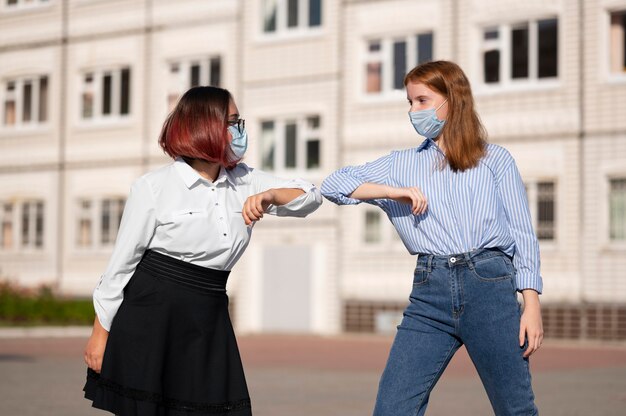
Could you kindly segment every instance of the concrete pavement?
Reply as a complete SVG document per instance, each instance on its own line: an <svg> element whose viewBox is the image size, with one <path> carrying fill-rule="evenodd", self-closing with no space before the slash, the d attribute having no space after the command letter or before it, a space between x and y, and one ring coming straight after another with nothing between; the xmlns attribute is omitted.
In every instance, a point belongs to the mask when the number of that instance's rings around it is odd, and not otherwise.
<svg viewBox="0 0 626 416"><path fill-rule="evenodd" d="M261 335L240 337L239 341L252 399L255 416L310 416L327 415L360 416L371 414L377 385L392 339L379 336L348 336L330 337ZM85 368L81 358L86 337L48 337L45 333L27 337L3 337L0 330L0 416L83 416L107 414L92 409L82 395ZM548 342L531 360L534 387L541 414L553 416L626 416L626 346L604 346L589 344ZM461 348L431 395L428 416L469 415L491 415L492 411L475 371L465 351Z"/></svg>

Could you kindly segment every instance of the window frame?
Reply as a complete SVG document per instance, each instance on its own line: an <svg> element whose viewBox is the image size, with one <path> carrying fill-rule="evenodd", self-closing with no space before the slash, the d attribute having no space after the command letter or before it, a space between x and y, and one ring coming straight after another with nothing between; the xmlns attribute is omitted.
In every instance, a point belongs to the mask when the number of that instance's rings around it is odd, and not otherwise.
<svg viewBox="0 0 626 416"><path fill-rule="evenodd" d="M603 55L600 60L602 64L598 65L603 77L608 84L615 83L619 84L626 83L626 67L623 72L613 72L611 68L612 63L611 62L611 18L614 13L621 13L626 14L626 7L620 7L605 9L603 15L603 26L600 31L600 41L603 46ZM623 53L626 55L626 45L623 45L624 51ZM622 42L626 43L626 39Z"/></svg>
<svg viewBox="0 0 626 416"><path fill-rule="evenodd" d="M559 183L556 177L541 177L540 178L524 179L524 184L526 188L527 199L529 207L533 229L535 236L543 248L544 247L557 246L560 240L559 235L559 198ZM551 239L539 238L539 185L544 183L549 183L553 185L553 218L553 238Z"/></svg>
<svg viewBox="0 0 626 416"><path fill-rule="evenodd" d="M307 176L313 176L320 175L324 168L324 161L323 152L325 144L324 135L324 116L319 112L304 112L297 115L285 115L278 117L262 117L258 119L259 136L260 142L259 165L265 171L281 174L293 174ZM286 126L290 124L296 124L296 164L294 168L286 167ZM274 145L273 154L273 164L270 168L265 162L266 139L263 133L263 123L273 123L273 141ZM318 167L314 168L307 168L308 160L308 151L307 146L308 142L316 140L319 142L319 160ZM318 118L318 127L309 127L309 120Z"/></svg>
<svg viewBox="0 0 626 416"><path fill-rule="evenodd" d="M395 89L394 82L395 65L394 54L394 45L398 42L404 42L405 46L405 74L411 69L418 64L419 55L418 48L418 36L430 35L432 39L431 44L431 60L435 60L436 40L436 31L434 29L416 31L408 34L405 32L382 36L372 35L363 38L360 49L362 58L361 57L359 66L358 89L358 96L362 102L376 102L388 100L392 100L396 101L405 97L404 85L399 89ZM367 69L370 63L381 63L381 90L378 92L367 92L367 86L368 78L367 73ZM370 51L370 44L374 42L380 42L380 49L377 51Z"/></svg>
<svg viewBox="0 0 626 416"><path fill-rule="evenodd" d="M80 126L89 127L101 125L111 125L128 123L132 121L135 111L133 104L133 66L129 64L116 66L85 69L80 71L78 79L78 105L77 124ZM108 115L103 113L104 85L104 77L111 74L111 111ZM129 71L128 100L128 113L124 114L121 113L123 107L121 90L122 86L122 73L125 69ZM93 95L92 113L91 117L84 117L85 106L84 103L84 94L90 91ZM88 88L86 78L90 73L92 77L92 85Z"/></svg>
<svg viewBox="0 0 626 416"><path fill-rule="evenodd" d="M39 10L53 6L54 0L34 0L30 3L25 3L24 0L15 0L18 2L12 5L8 4L8 0L2 0L0 11L7 13L12 13L28 11Z"/></svg>
<svg viewBox="0 0 626 416"><path fill-rule="evenodd" d="M607 216L607 223L606 232L605 236L611 246L616 246L626 247L626 237L622 239L617 239L612 237L611 210L612 186L612 181L626 181L626 175L612 175L607 178L607 192L606 196L607 210L606 214ZM626 189L624 192L626 193Z"/></svg>
<svg viewBox="0 0 626 416"><path fill-rule="evenodd" d="M110 224L114 224L121 220L124 208L127 200L126 196L119 194L109 194L111 195L88 197L90 196L76 198L74 202L75 215L73 223L72 246L76 252L81 253L108 252L114 247L119 231L119 225L113 232ZM109 241L103 243L104 233L104 205L107 201L120 204L118 212L119 215L111 215L109 222L109 233L108 237ZM90 221L90 227L89 244L80 244L81 222L86 219ZM88 209L83 208L82 204L87 202L91 205Z"/></svg>
<svg viewBox="0 0 626 416"><path fill-rule="evenodd" d="M563 44L563 20L559 14L534 16L530 18L509 20L504 22L486 23L479 25L476 32L477 46L476 76L475 83L476 95L484 95L513 92L556 89L561 86L563 78L564 49ZM545 20L556 20L557 28L557 51L556 56L557 62L557 76L553 77L538 78L539 60L538 30L539 22ZM511 46L513 30L527 25L528 31L528 78L512 78L512 60L513 52ZM496 50L500 52L499 73L499 81L494 83L485 82L484 54L490 50ZM485 32L498 30L498 39L485 39Z"/></svg>
<svg viewBox="0 0 626 416"><path fill-rule="evenodd" d="M45 129L50 126L50 106L51 88L50 75L46 73L25 75L15 77L5 77L0 84L0 130L7 132L29 131L36 130ZM14 116L16 122L10 125L5 123L6 107L5 107L9 94L7 88L9 83L14 83L13 100L15 104ZM24 85L30 81L32 87L30 107L31 107L31 120L26 123L23 119L24 97ZM45 118L42 122L40 119L41 115L42 90L41 85L43 79L46 79Z"/></svg>
<svg viewBox="0 0 626 416"><path fill-rule="evenodd" d="M258 34L258 40L262 42L273 42L279 40L290 40L290 39L322 35L326 30L324 15L325 11L325 0L320 0L321 5L320 20L320 24L315 26L309 26L309 14L310 0L297 0L298 4L298 25L294 27L288 27L288 4L289 0L275 0L277 9L276 16L275 30L269 32L265 30L265 15L266 3L272 0L260 0L259 5L258 21L259 27Z"/></svg>
<svg viewBox="0 0 626 416"><path fill-rule="evenodd" d="M168 59L165 63L167 70L167 77L168 81L166 95L166 105L168 112L172 110L182 95L192 87L191 82L192 81L190 72L193 65L198 64L200 67L200 81L199 85L207 85L223 87L224 63L223 55L215 53L206 55L189 57L183 57ZM220 68L219 73L219 81L217 85L211 83L213 76L212 63L214 59L218 59ZM174 65L178 65L177 75L171 70ZM202 80L209 82L203 84ZM176 95L176 100L172 98Z"/></svg>
<svg viewBox="0 0 626 416"><path fill-rule="evenodd" d="M361 212L354 217L359 219L356 229L358 233L357 238L359 250L365 252L397 252L402 249L404 245L396 230L393 225L389 220L386 214L380 207L369 204L362 204L359 209ZM375 213L380 219L379 225L380 241L366 241L367 232L367 217L368 213Z"/></svg>

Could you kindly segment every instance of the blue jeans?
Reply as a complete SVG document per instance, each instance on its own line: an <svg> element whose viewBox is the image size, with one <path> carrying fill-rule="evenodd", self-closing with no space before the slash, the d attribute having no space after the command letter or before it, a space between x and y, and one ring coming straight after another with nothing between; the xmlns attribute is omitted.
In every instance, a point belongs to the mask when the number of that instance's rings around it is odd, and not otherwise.
<svg viewBox="0 0 626 416"><path fill-rule="evenodd" d="M381 378L374 412L374 416L421 416L425 413L431 391L455 352L464 344L478 372L496 415L538 415L535 405L528 360L523 357L524 349L519 346L520 306L516 299L515 269L510 259L500 251L485 249L462 254L444 256L418 255L410 301L392 346L386 367Z"/></svg>

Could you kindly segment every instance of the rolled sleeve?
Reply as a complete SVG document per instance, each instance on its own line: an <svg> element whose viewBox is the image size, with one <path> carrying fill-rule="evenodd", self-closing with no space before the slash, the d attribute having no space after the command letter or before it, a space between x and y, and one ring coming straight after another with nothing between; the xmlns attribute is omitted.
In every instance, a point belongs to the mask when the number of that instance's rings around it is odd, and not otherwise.
<svg viewBox="0 0 626 416"><path fill-rule="evenodd" d="M516 269L516 284L518 292L529 288L542 294L543 282L540 273L540 254L538 241L533 228L527 199L525 193L525 188L520 174L513 159L499 181L499 189L502 196L503 204L511 234L515 244L513 263Z"/></svg>
<svg viewBox="0 0 626 416"><path fill-rule="evenodd" d="M381 206L382 200L373 200L365 201L349 197L357 188L365 183L386 184L389 176L394 155L390 154L371 162L357 166L348 166L340 169L334 172L323 181L321 187L321 192L324 197L335 204L342 205L354 205L364 202L366 202Z"/></svg>
<svg viewBox="0 0 626 416"><path fill-rule="evenodd" d="M322 202L322 198L319 189L309 182L299 179L293 179L287 180L276 177L260 170L249 168L249 171L254 184L255 192L259 193L271 189L300 189L305 192L286 204L282 205L270 205L266 212L271 215L297 217L305 217L319 208Z"/></svg>
<svg viewBox="0 0 626 416"><path fill-rule="evenodd" d="M154 232L156 224L154 197L149 184L143 177L134 182L125 205L114 248L108 264L93 294L93 301L96 314L103 328L109 331L114 318L123 300L123 290L131 278L137 266L149 244Z"/></svg>

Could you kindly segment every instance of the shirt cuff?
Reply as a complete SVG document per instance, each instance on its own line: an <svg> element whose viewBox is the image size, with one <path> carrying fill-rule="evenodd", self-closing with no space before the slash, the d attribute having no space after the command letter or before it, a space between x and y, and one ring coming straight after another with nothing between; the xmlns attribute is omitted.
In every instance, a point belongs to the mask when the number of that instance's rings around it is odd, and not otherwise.
<svg viewBox="0 0 626 416"><path fill-rule="evenodd" d="M281 216L304 217L313 212L321 205L322 201L320 192L314 185L301 180L293 180L281 186L281 188L300 189L305 192L286 204L277 206L275 205L270 205L267 210L267 213L274 215Z"/></svg>
<svg viewBox="0 0 626 416"><path fill-rule="evenodd" d="M352 176L335 174L326 179L322 184L322 195L330 201L339 205L356 205L364 202L361 200L349 197L356 189L365 182Z"/></svg>
<svg viewBox="0 0 626 416"><path fill-rule="evenodd" d="M543 289L543 284L541 276L535 274L529 273L518 273L516 276L516 283L517 291L521 292L522 291L527 289L531 289L541 294Z"/></svg>

